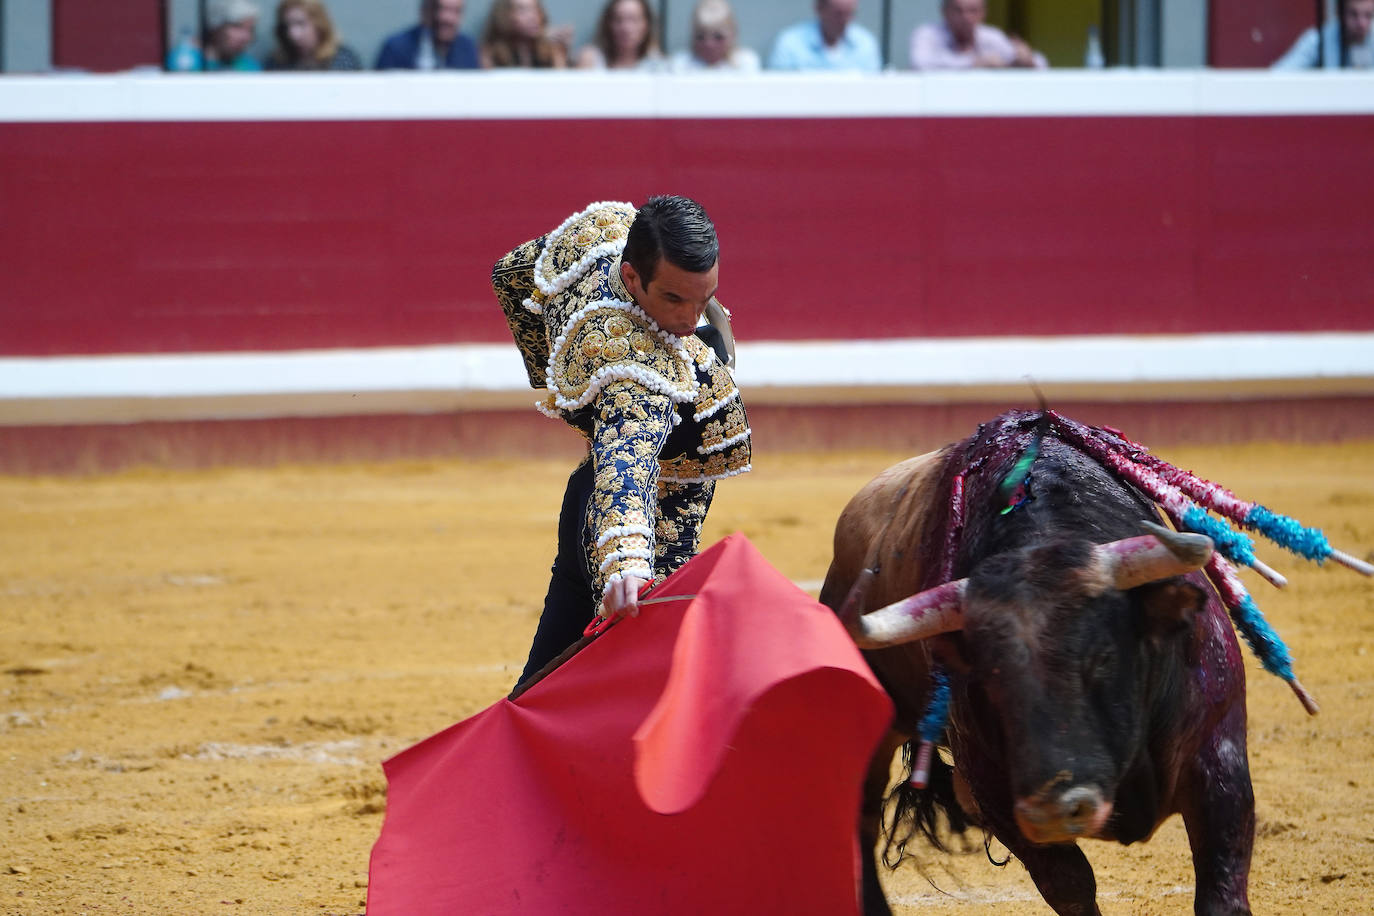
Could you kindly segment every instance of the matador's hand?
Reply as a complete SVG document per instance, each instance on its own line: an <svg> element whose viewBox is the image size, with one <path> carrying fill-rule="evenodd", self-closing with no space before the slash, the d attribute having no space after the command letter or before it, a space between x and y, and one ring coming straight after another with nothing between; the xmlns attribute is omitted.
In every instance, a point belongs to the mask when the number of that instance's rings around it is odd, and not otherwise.
<svg viewBox="0 0 1374 916"><path fill-rule="evenodd" d="M647 585L648 581L633 575L627 575L611 583L603 598L597 615L605 618L634 617L638 616L639 610L638 597L641 590Z"/></svg>

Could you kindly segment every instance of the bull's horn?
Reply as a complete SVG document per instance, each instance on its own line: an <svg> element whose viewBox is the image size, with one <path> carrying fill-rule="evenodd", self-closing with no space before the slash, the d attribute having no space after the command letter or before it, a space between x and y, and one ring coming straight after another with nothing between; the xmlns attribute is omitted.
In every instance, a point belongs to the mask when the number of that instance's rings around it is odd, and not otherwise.
<svg viewBox="0 0 1374 916"><path fill-rule="evenodd" d="M1214 543L1207 535L1174 531L1145 520L1142 524L1153 533L1096 546L1094 550L1104 579L1123 591L1143 584L1194 571L1205 565L1212 556Z"/></svg>
<svg viewBox="0 0 1374 916"><path fill-rule="evenodd" d="M862 609L867 591L876 577L876 571L870 567L866 567L860 573L848 592L840 608L839 617L846 628L851 628L862 613Z"/></svg>
<svg viewBox="0 0 1374 916"><path fill-rule="evenodd" d="M959 579L918 593L875 611L863 615L847 625L852 638L861 649L877 649L914 641L961 629L963 625L963 598L967 585L967 579Z"/></svg>

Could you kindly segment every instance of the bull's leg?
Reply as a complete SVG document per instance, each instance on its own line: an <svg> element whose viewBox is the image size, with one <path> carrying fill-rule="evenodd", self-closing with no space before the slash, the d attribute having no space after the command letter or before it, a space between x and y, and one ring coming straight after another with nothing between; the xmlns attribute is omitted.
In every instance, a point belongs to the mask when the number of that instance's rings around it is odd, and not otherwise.
<svg viewBox="0 0 1374 916"><path fill-rule="evenodd" d="M1096 885L1093 870L1082 850L1076 845L1056 845L1038 846L1025 841L1018 833L1015 844L1007 844L1011 852L1023 863L1046 903L1060 916L1102 916L1096 902Z"/></svg>
<svg viewBox="0 0 1374 916"><path fill-rule="evenodd" d="M1254 799L1248 766L1244 704L1236 704L1214 731L1210 740L1199 752L1183 793L1182 812L1191 848L1196 878L1194 912L1200 916L1238 916L1251 913L1248 897L1248 876L1255 831Z"/></svg>
<svg viewBox="0 0 1374 916"><path fill-rule="evenodd" d="M890 910L878 878L878 870L881 853L878 846L882 825L882 813L890 776L890 770L894 754L906 741L906 737L890 730L879 745L870 761L863 787L862 803L858 827L862 870L862 899L864 916L890 916Z"/></svg>

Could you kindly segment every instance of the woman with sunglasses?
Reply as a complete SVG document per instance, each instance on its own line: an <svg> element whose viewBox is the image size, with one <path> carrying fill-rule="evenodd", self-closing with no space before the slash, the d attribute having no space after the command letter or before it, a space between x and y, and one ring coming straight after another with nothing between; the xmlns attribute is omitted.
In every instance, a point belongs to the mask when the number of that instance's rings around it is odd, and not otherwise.
<svg viewBox="0 0 1374 916"><path fill-rule="evenodd" d="M671 61L671 69L675 72L687 72L705 70L755 72L760 69L760 58L753 49L737 45L738 29L734 13L727 0L700 0L692 13L691 49L675 52Z"/></svg>

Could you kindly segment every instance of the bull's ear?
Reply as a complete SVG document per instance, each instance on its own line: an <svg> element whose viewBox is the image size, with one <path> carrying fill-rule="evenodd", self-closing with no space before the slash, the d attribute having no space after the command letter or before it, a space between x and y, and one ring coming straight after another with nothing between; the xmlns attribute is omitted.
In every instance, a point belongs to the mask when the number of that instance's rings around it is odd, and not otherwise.
<svg viewBox="0 0 1374 916"><path fill-rule="evenodd" d="M967 675L971 669L972 663L967 654L965 638L962 633L954 632L931 637L925 643L930 652L932 658L949 671L958 674Z"/></svg>
<svg viewBox="0 0 1374 916"><path fill-rule="evenodd" d="M1192 627L1196 617L1204 607L1206 600L1206 593L1196 585L1181 578L1172 578L1138 587L1135 591L1142 609L1144 629L1149 635L1163 638Z"/></svg>

